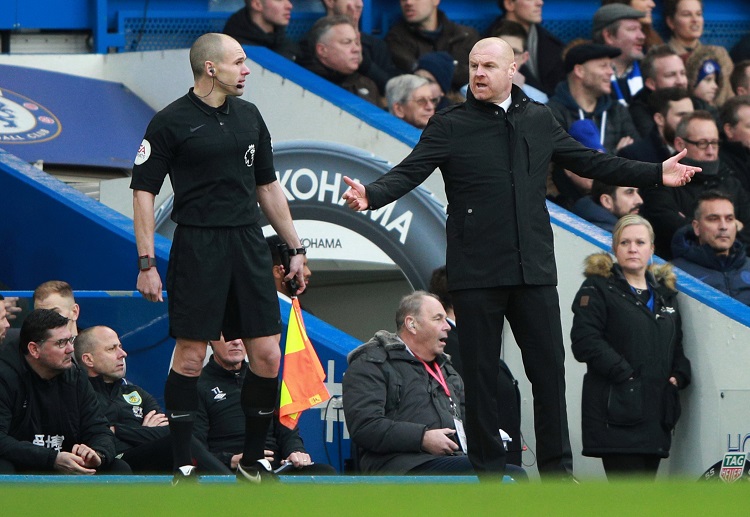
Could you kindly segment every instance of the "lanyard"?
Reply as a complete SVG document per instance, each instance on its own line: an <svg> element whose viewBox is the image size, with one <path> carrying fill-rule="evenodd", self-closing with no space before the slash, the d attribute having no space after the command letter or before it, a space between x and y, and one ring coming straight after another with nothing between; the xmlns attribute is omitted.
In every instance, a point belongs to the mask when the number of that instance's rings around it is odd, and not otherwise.
<svg viewBox="0 0 750 517"><path fill-rule="evenodd" d="M418 358L422 363L430 376L434 378L442 387L447 397L452 400L450 392L441 370L439 366L435 363L435 371L433 371L425 361L418 357Z"/></svg>

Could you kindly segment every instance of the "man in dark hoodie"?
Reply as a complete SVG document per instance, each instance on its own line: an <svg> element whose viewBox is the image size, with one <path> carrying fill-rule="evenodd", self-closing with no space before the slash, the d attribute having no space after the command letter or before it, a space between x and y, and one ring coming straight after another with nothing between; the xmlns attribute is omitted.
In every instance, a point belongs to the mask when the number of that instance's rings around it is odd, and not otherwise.
<svg viewBox="0 0 750 517"><path fill-rule="evenodd" d="M99 403L115 436L116 452L136 473L172 473L173 463L172 447L167 417L161 410L155 398L141 387L130 383L125 379L127 355L116 332L107 326L94 326L81 331L76 339L75 353L76 361L88 374L88 378L95 392ZM200 472L229 475L233 473L205 449L194 437L190 448Z"/></svg>
<svg viewBox="0 0 750 517"><path fill-rule="evenodd" d="M570 48L565 56L565 69L567 73L567 80L560 82L547 105L564 130L572 135L576 133L594 133L596 141L591 144L585 144L590 148L601 148L606 152L613 154L623 147L632 143L638 133L626 108L611 98L612 58L622 53L619 49L607 45L584 43ZM568 209L581 197L587 193L578 183L575 176L565 172L562 167L555 167L552 177L559 194L554 199L556 203Z"/></svg>
<svg viewBox="0 0 750 517"><path fill-rule="evenodd" d="M686 226L677 231L672 241L673 264L703 282L749 306L750 304L750 261L747 256L745 245L736 239L737 233L737 223L734 213L734 207L731 197L727 194L718 190L708 190L700 195L691 226Z"/></svg>
<svg viewBox="0 0 750 517"><path fill-rule="evenodd" d="M84 374L72 362L74 337L68 326L68 319L50 309L35 309L26 317L20 332L19 348L5 346L0 353L0 473L58 471L62 473L92 475L103 471L129 473L130 469L120 460L116 460L114 439L103 414L97 403L95 394Z"/></svg>
<svg viewBox="0 0 750 517"><path fill-rule="evenodd" d="M285 32L291 17L292 4L290 0L245 0L246 6L233 14L228 20L223 30L224 33L231 36L243 45L263 46L293 61L297 59L300 53L297 43L287 37Z"/></svg>

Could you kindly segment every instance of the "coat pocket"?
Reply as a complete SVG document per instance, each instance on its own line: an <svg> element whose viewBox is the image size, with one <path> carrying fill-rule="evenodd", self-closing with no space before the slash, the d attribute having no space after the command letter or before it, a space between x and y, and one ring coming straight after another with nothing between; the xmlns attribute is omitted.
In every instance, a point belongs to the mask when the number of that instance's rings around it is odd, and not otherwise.
<svg viewBox="0 0 750 517"><path fill-rule="evenodd" d="M631 380L627 380L621 383L610 385L607 407L607 420L609 424L623 426L628 426L635 425L643 421L644 406L642 382L640 378L636 378Z"/></svg>
<svg viewBox="0 0 750 517"><path fill-rule="evenodd" d="M669 431L673 430L681 414L681 405L678 388L671 383L667 383L662 395L663 399L663 410L662 425L665 430Z"/></svg>

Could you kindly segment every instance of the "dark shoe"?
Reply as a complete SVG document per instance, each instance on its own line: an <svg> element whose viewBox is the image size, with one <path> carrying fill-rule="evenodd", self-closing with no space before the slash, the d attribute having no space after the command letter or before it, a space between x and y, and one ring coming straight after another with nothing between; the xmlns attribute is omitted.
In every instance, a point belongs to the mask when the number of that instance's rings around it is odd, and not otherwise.
<svg viewBox="0 0 750 517"><path fill-rule="evenodd" d="M250 466L244 466L240 462L237 467L236 477L239 482L255 484L278 482L278 476L274 473L270 464L266 459L258 460L258 461Z"/></svg>
<svg viewBox="0 0 750 517"><path fill-rule="evenodd" d="M172 486L181 485L196 484L198 481L198 477L197 468L192 465L185 465L180 467L175 471L172 482Z"/></svg>

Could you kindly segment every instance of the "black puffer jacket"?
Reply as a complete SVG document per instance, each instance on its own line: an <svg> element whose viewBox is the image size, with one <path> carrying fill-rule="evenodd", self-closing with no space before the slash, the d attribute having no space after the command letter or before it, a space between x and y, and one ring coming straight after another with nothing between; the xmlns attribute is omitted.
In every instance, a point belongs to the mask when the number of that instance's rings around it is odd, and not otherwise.
<svg viewBox="0 0 750 517"><path fill-rule="evenodd" d="M436 457L422 450L421 446L423 435L428 429L455 428L453 413L449 400L440 384L427 373L424 365L407 350L405 344L394 334L379 330L371 340L352 351L347 358L349 366L343 379L343 400L347 426L353 440L361 450L360 467L366 473L402 474ZM457 405L463 398L463 381L450 363L447 355L436 358L454 401Z"/></svg>
<svg viewBox="0 0 750 517"><path fill-rule="evenodd" d="M669 377L676 377L680 390L690 384L690 364L683 354L681 321L674 288L675 276L669 265L652 267L646 278L654 297L653 312L634 295L621 270L605 252L589 256L586 263L585 280L573 303L574 320L571 332L572 350L576 359L587 364L582 396L582 427L583 455L597 457L612 454L642 454L668 457L671 444L671 433L679 416L679 396L676 388L669 383Z"/></svg>

